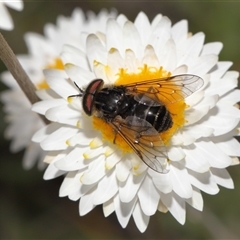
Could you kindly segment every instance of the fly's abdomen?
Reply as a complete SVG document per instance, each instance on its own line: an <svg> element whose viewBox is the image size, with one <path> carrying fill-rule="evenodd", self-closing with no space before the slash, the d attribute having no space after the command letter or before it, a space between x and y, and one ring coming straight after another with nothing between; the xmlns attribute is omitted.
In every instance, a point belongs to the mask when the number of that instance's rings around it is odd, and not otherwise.
<svg viewBox="0 0 240 240"><path fill-rule="evenodd" d="M163 132L167 130L172 127L173 121L172 123L172 118L169 112L165 106L164 105L156 106L149 106L138 103L138 104L135 109L135 113L134 115L149 122L159 133Z"/></svg>
<svg viewBox="0 0 240 240"><path fill-rule="evenodd" d="M172 123L172 118L169 112L165 106L160 106L158 107L150 107L149 111L148 112L146 120L151 123L156 130L160 133L167 130L172 127L173 121Z"/></svg>

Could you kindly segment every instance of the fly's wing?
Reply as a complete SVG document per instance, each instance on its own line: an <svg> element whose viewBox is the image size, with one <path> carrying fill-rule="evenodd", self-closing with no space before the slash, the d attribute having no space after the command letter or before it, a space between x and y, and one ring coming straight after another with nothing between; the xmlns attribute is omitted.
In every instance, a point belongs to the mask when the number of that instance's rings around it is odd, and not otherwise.
<svg viewBox="0 0 240 240"><path fill-rule="evenodd" d="M156 99L151 98L145 94L141 93L142 94L136 94L134 97L135 100L141 104L155 107L157 106L161 106L162 104L161 102L154 100Z"/></svg>
<svg viewBox="0 0 240 240"><path fill-rule="evenodd" d="M202 87L204 82L203 79L198 76L190 74L183 74L181 75L171 76L166 78L162 78L143 81L138 82L124 85L126 88L128 93L133 94L142 94L140 93L146 94L155 100L156 98L161 102L162 100L166 104L168 104L176 102L186 98Z"/></svg>
<svg viewBox="0 0 240 240"><path fill-rule="evenodd" d="M134 116L130 116L125 119L120 118L122 117L117 116L112 123L111 123L116 132L116 134L120 134L126 142L134 151L145 164L155 171L162 173L168 173L168 162L166 150L163 142L159 134L150 123L147 122L147 121Z"/></svg>

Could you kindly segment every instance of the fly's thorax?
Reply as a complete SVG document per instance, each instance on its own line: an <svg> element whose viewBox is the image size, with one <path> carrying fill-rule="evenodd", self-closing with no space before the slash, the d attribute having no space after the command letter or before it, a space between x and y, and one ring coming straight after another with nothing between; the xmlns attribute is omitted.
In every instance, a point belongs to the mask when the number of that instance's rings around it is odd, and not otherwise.
<svg viewBox="0 0 240 240"><path fill-rule="evenodd" d="M112 87L107 87L102 89L96 94L94 102L96 110L98 111L101 116L101 114L106 118L113 118L117 116L118 115L122 115L119 113L126 111L127 108L128 110L129 104L128 97L124 88L125 87L120 86L116 87Z"/></svg>

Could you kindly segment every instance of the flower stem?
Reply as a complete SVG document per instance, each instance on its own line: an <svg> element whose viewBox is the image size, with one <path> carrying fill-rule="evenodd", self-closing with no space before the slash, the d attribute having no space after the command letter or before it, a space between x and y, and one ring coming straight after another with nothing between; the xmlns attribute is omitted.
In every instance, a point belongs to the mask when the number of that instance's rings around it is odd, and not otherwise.
<svg viewBox="0 0 240 240"><path fill-rule="evenodd" d="M20 87L25 94L31 103L32 104L36 103L36 102L40 101L40 100L36 94L36 89L34 85L22 67L17 58L8 44L0 32L0 58L8 69L9 71L17 82ZM40 115L43 121L47 124L49 123L47 119Z"/></svg>

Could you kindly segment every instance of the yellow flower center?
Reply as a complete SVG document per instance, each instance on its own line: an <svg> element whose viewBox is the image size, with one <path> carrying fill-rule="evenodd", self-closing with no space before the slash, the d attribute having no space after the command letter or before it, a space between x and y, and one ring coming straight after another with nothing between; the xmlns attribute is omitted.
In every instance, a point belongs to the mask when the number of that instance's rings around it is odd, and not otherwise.
<svg viewBox="0 0 240 240"><path fill-rule="evenodd" d="M131 83L139 82L153 79L159 79L169 77L171 76L171 73L166 71L161 68L149 67L145 65L141 68L140 68L138 73L128 73L126 69L120 69L118 74L118 78L114 84L117 85L123 85ZM181 100L170 104L166 103L166 99L162 99L161 93L156 95L167 108L171 115L173 124L171 128L163 132L159 133L161 138L165 145L168 145L171 138L177 130L183 126L185 122L184 115L184 111L186 107L184 100ZM132 149L120 135L115 133L111 126L105 121L97 117L93 116L93 127L98 130L102 132L103 141L108 141L112 143L114 142L123 152L132 152ZM177 85L175 89L178 89Z"/></svg>
<svg viewBox="0 0 240 240"><path fill-rule="evenodd" d="M64 67L64 66L60 58L55 58L57 59L54 59L52 63L48 64L44 69L62 69L63 71ZM39 91L39 89L48 89L49 87L49 86L44 78L42 81L37 84L36 83L36 87Z"/></svg>

